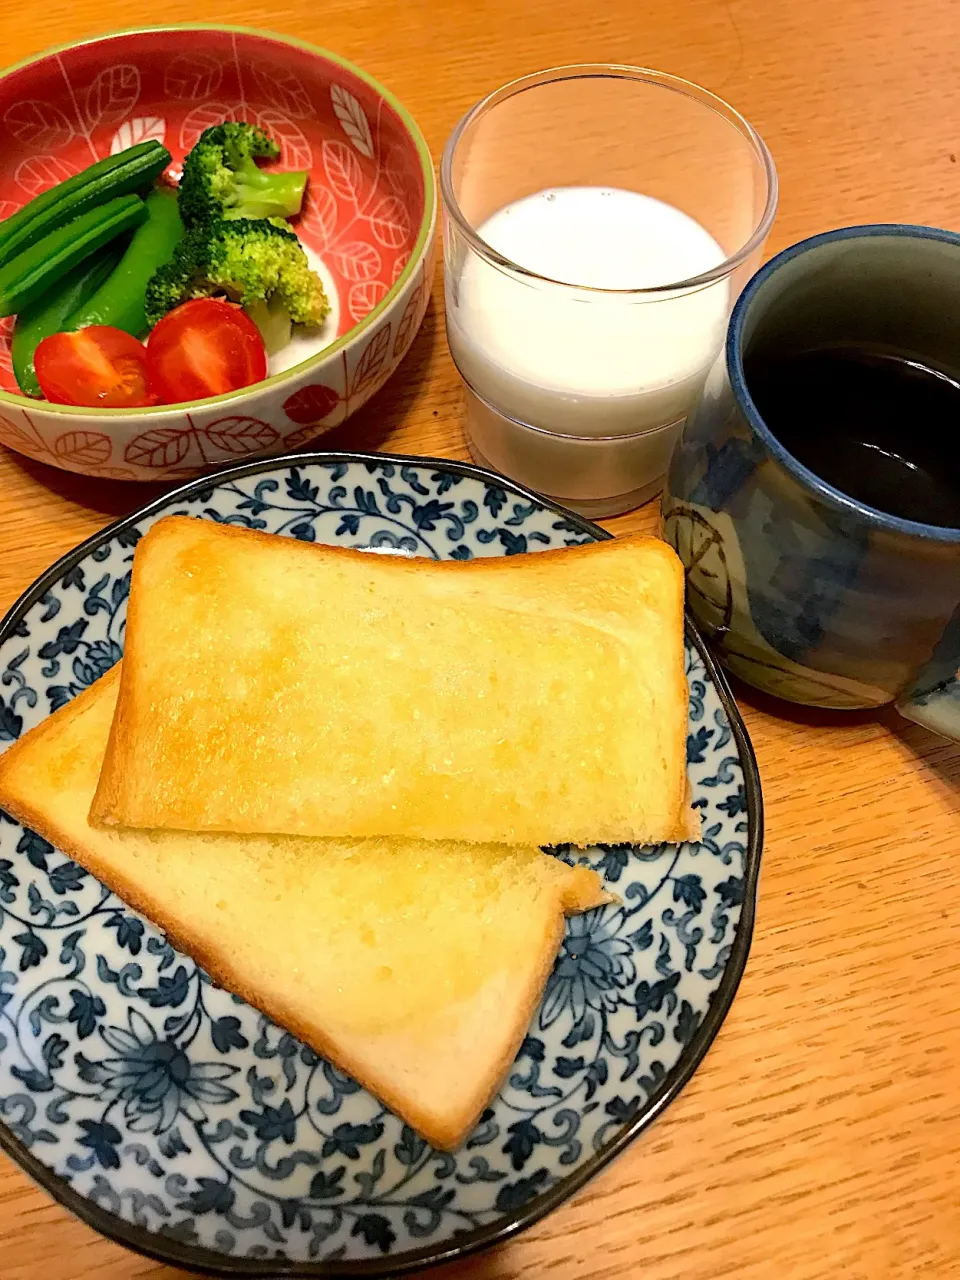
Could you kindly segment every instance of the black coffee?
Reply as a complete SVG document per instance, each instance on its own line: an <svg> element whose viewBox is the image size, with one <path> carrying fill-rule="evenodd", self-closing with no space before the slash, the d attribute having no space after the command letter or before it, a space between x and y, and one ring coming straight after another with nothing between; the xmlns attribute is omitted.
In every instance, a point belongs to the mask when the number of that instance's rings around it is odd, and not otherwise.
<svg viewBox="0 0 960 1280"><path fill-rule="evenodd" d="M895 516L945 527L960 527L960 381L905 356L852 347L834 346L781 355L759 354L745 361L745 376L750 393L764 422L799 462L834 487L865 504Z"/></svg>

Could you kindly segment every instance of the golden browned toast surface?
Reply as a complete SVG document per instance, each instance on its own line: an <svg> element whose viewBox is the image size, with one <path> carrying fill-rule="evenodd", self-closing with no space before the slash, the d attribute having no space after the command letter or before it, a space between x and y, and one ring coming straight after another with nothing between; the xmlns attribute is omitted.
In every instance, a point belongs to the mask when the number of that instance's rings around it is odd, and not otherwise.
<svg viewBox="0 0 960 1280"><path fill-rule="evenodd" d="M139 544L135 558L119 704L93 812L98 821L144 827L320 836L386 836L527 844L686 839L693 830L685 796L687 693L683 667L682 572L674 552L656 539L633 537L543 553L468 562L436 562L317 546L184 517L159 522Z"/></svg>

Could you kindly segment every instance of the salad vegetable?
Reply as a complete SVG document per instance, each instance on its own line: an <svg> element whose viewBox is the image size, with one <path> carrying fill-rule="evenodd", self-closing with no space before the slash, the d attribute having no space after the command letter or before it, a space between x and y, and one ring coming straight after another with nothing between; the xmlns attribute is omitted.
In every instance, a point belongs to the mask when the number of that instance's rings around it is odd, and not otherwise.
<svg viewBox="0 0 960 1280"><path fill-rule="evenodd" d="M146 218L146 206L138 196L129 193L90 209L79 217L49 233L0 268L0 316L14 315L37 300L44 292L91 254L123 233L131 230Z"/></svg>
<svg viewBox="0 0 960 1280"><path fill-rule="evenodd" d="M147 349L148 388L160 402L210 397L238 389L267 377L267 361L263 341L255 324L240 307L214 298L204 298L186 302L162 318L151 333Z"/></svg>
<svg viewBox="0 0 960 1280"><path fill-rule="evenodd" d="M35 350L36 376L47 399L55 403L111 408L143 407L154 403L147 386L146 350L142 343L125 331L107 326L92 326L73 332L58 332L44 339Z"/></svg>
<svg viewBox="0 0 960 1280"><path fill-rule="evenodd" d="M94 164L78 174L41 193L0 224L0 267L42 238L92 209L118 197L147 189L171 161L170 153L156 140L134 146Z"/></svg>
<svg viewBox="0 0 960 1280"><path fill-rule="evenodd" d="M172 158L160 142L144 142L103 160L36 197L0 225L0 316L17 315L12 344L13 367L21 391L62 404L129 408L219 395L265 378L268 353L288 343L294 326L319 327L331 310L320 279L286 219L300 212L308 173L275 171L258 163L279 158L279 145L261 128L226 121L205 130L184 161L179 190L155 183Z"/></svg>
<svg viewBox="0 0 960 1280"><path fill-rule="evenodd" d="M183 234L176 194L171 190L157 188L145 197L146 218L137 228L115 270L96 292L73 310L61 327L70 330L96 325L119 327L134 336L142 335L148 327L145 312L145 291L150 278L158 268L170 260Z"/></svg>
<svg viewBox="0 0 960 1280"><path fill-rule="evenodd" d="M263 130L244 123L226 122L205 130L184 161L179 197L183 223L189 227L217 218L286 218L300 213L308 172L274 172L261 169L256 162L258 158L274 160L279 157L279 147Z"/></svg>
<svg viewBox="0 0 960 1280"><path fill-rule="evenodd" d="M188 231L168 264L157 271L146 288L146 317L151 326L170 310L191 299L222 294L246 307L262 302L274 309L282 308L295 324L320 325L330 309L321 281L312 269L295 233L277 220L247 219L219 220L208 221Z"/></svg>
<svg viewBox="0 0 960 1280"><path fill-rule="evenodd" d="M115 241L83 261L33 304L18 314L12 337L11 355L14 374L22 391L30 396L40 396L42 392L34 369L34 354L37 346L44 338L65 328L68 317L84 304L110 276L120 259L121 252Z"/></svg>

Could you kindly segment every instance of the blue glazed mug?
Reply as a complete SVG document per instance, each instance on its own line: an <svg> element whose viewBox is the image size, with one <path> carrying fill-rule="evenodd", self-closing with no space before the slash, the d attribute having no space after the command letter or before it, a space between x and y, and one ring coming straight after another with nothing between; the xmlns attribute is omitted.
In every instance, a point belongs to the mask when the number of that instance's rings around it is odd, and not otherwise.
<svg viewBox="0 0 960 1280"><path fill-rule="evenodd" d="M948 737L960 737L960 528L902 518L850 497L798 462L762 418L744 375L744 358L762 359L763 351L841 344L894 348L955 377L960 371L960 236L946 231L895 224L843 228L802 241L773 258L748 283L733 310L724 354L710 376L673 456L663 497L663 532L686 566L689 608L726 666L754 687L795 702L827 708L869 708L893 702L904 716ZM960 443L959 421L943 466L954 466Z"/></svg>

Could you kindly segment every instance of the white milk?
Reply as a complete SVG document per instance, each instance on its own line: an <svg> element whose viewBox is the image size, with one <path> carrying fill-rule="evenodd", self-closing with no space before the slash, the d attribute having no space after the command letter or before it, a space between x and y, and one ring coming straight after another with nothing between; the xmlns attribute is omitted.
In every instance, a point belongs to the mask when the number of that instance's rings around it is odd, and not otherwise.
<svg viewBox="0 0 960 1280"><path fill-rule="evenodd" d="M632 191L594 187L572 187L540 192L501 209L477 229L483 240L507 259L560 284L545 283L493 266L469 251L458 280L448 281L448 335L452 353L467 382L502 414L548 431L575 436L613 436L647 431L681 420L699 391L723 341L730 306L727 280L696 289L637 298L590 293L589 289L645 289L687 280L723 263L726 254L701 224L671 205ZM546 492L571 492L555 485Z"/></svg>

